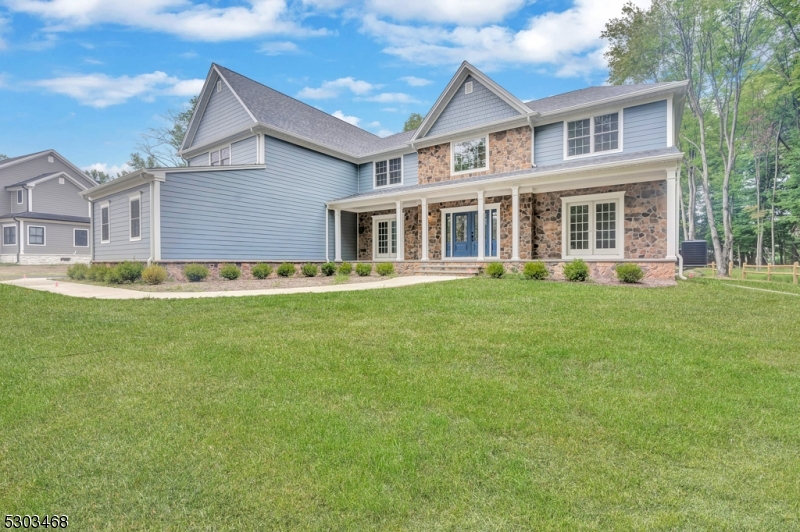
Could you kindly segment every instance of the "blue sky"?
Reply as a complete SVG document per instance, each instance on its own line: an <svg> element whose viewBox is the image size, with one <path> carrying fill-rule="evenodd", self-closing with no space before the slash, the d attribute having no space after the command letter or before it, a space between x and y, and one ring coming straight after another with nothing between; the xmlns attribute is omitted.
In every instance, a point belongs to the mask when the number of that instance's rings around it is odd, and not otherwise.
<svg viewBox="0 0 800 532"><path fill-rule="evenodd" d="M577 0L573 2L512 0L252 0L243 2L172 0L0 0L0 153L13 156L53 147L80 167L115 171L125 165L141 133L160 124L167 109L180 109L199 89L213 61L380 135L401 131L404 120L414 111L425 115L462 60L469 60L523 101L603 83L607 77L600 34L606 20L620 15L624 0Z"/></svg>

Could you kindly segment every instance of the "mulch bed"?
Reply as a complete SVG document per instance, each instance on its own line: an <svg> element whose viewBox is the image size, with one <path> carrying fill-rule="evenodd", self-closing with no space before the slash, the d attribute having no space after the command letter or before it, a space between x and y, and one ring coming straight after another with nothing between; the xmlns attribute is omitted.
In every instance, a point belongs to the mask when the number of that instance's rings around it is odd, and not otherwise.
<svg viewBox="0 0 800 532"><path fill-rule="evenodd" d="M207 292L245 290L276 289L324 286L336 284L353 284L385 280L389 278L375 275L361 277L354 274L347 277L347 281L343 282L337 276L323 277L325 276L309 277L296 276L287 278L279 277L273 277L263 280L250 279L246 280L240 279L232 281L226 280L207 280L200 282L186 282L168 281L160 285L135 284L118 286L123 288L149 292Z"/></svg>

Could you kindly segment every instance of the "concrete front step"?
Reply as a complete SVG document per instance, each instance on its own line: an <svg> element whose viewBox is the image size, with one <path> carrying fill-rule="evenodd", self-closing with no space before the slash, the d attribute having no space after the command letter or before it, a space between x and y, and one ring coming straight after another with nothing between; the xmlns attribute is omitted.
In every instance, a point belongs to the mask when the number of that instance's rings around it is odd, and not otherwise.
<svg viewBox="0 0 800 532"><path fill-rule="evenodd" d="M427 275L479 275L482 271L482 267L474 264L457 265L449 264L445 265L433 264L428 264L419 267L416 273Z"/></svg>

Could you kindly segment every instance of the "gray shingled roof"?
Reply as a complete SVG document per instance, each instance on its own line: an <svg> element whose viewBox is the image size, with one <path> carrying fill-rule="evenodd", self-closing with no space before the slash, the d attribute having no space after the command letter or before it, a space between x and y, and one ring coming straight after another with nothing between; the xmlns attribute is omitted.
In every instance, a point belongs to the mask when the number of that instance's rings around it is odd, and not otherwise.
<svg viewBox="0 0 800 532"><path fill-rule="evenodd" d="M542 166L530 169L526 169L509 172L483 175L451 181L386 188L339 198L335 201L363 198L377 197L398 194L406 192L421 191L459 184L494 180L508 177L533 175L566 169L577 169L594 166L600 164L617 162L622 163L633 160L673 154L677 156L681 153L677 148L672 147L628 153L619 153L611 155L583 158L558 164Z"/></svg>
<svg viewBox="0 0 800 532"><path fill-rule="evenodd" d="M51 150L43 150L43 151L31 153L29 154L13 157L8 158L0 161L0 168L15 161L26 158L32 156L41 154Z"/></svg>
<svg viewBox="0 0 800 532"><path fill-rule="evenodd" d="M47 173L39 175L35 177L29 178L14 184L7 186L6 189L19 186L23 186L29 183L40 179L46 177L54 175L61 173L62 172L50 172L52 173Z"/></svg>
<svg viewBox="0 0 800 532"><path fill-rule="evenodd" d="M26 212L23 212L0 215L0 219L20 218L50 221L62 221L80 223L90 223L90 218L77 216L56 214L24 211Z"/></svg>
<svg viewBox="0 0 800 532"><path fill-rule="evenodd" d="M533 110L544 114L580 105L626 95L664 85L672 85L672 82L659 83L603 86L590 87L573 91L536 100L525 102L526 106Z"/></svg>
<svg viewBox="0 0 800 532"><path fill-rule="evenodd" d="M356 157L379 151L402 147L413 134L403 133L384 138L379 137L295 99L223 67L216 65L221 73L258 121L268 125L313 141L319 144Z"/></svg>

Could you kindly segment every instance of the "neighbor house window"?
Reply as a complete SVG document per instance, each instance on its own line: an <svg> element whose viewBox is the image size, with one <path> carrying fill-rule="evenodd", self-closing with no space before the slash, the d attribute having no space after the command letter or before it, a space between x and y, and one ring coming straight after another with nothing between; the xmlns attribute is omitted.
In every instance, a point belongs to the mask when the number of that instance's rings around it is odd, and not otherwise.
<svg viewBox="0 0 800 532"><path fill-rule="evenodd" d="M566 157L574 157L594 153L620 150L620 126L619 113L611 113L599 116L567 122L566 133Z"/></svg>
<svg viewBox="0 0 800 532"><path fill-rule="evenodd" d="M624 251L623 238L624 210L624 192L563 198L562 222L564 258L586 256L622 258Z"/></svg>
<svg viewBox="0 0 800 532"><path fill-rule="evenodd" d="M455 173L483 170L487 168L487 137L480 138L456 142L452 143L452 172Z"/></svg>
<svg viewBox="0 0 800 532"><path fill-rule="evenodd" d="M390 185L397 185L402 183L402 157L375 162L375 187L380 187Z"/></svg>
<svg viewBox="0 0 800 532"><path fill-rule="evenodd" d="M373 223L374 255L376 259L385 258L394 258L397 254L397 228L395 215L385 215L373 218Z"/></svg>
<svg viewBox="0 0 800 532"><path fill-rule="evenodd" d="M136 240L141 238L141 195L131 196L129 201L130 225L130 240Z"/></svg>
<svg viewBox="0 0 800 532"><path fill-rule="evenodd" d="M109 211L109 205L108 204L101 206L101 243L105 243L110 242L110 234Z"/></svg>
<svg viewBox="0 0 800 532"><path fill-rule="evenodd" d="M3 226L3 245L8 246L16 246L16 230L17 230L16 226Z"/></svg>
<svg viewBox="0 0 800 532"><path fill-rule="evenodd" d="M17 192L17 204L22 204L23 202L23 192L24 191L20 190L18 191Z"/></svg>
<svg viewBox="0 0 800 532"><path fill-rule="evenodd" d="M45 246L45 228L41 226L28 226L28 245L34 245Z"/></svg>
<svg viewBox="0 0 800 532"><path fill-rule="evenodd" d="M230 146L217 151L210 152L210 166L226 166L230 165Z"/></svg>
<svg viewBox="0 0 800 532"><path fill-rule="evenodd" d="M74 247L88 247L88 229L74 229Z"/></svg>

